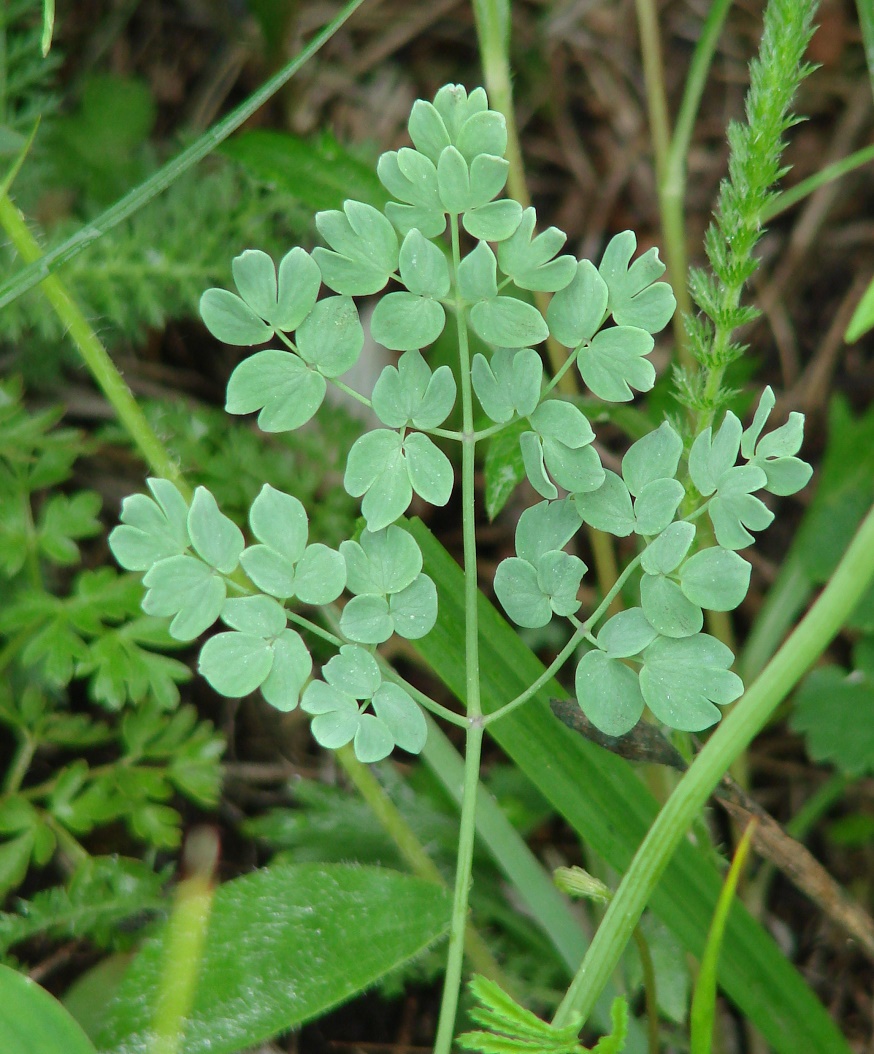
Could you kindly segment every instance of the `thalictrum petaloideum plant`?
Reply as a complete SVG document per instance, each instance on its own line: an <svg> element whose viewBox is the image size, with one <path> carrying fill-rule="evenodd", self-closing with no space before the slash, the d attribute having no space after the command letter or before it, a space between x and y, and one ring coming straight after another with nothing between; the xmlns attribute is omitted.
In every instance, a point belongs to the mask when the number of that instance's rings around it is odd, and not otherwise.
<svg viewBox="0 0 874 1054"><path fill-rule="evenodd" d="M413 107L408 128L413 145L382 155L377 173L393 199L381 210L355 200L315 218L327 248L293 249L277 264L263 252L249 249L232 262L237 292L210 288L200 301L204 321L218 340L244 348L273 344L244 358L229 380L226 409L233 414L257 413L262 431L298 429L313 417L331 384L369 406L381 423L354 443L347 461L343 487L360 502L365 528L335 549L309 541L308 513L298 499L266 484L250 507L248 541L202 486L189 502L168 480L150 479L150 494L127 498L110 544L121 565L144 574L146 613L169 618L172 637L192 642L220 620L225 626L201 647L199 669L219 693L236 698L259 690L268 705L311 714L313 737L329 750L351 742L360 761L377 762L397 747L418 754L427 737L422 707L467 729L467 781L475 788L483 730L479 693L474 466L478 451L514 427L527 481L541 500L523 511L516 528L515 555L499 564L493 587L508 616L521 627L542 628L557 617L567 621L568 640L551 672L576 657L575 690L581 709L604 732L618 736L636 725L647 707L664 726L692 732L709 727L743 690L729 647L703 631L703 610L732 611L747 594L751 565L738 554L774 517L758 493L791 494L807 483L811 469L795 456L802 442L802 416L766 433L774 396L767 388L747 430L732 412L688 441L667 421L628 448L618 473L603 468L588 417L545 376L538 348L550 334L568 351L560 373L575 368L591 393L604 402L628 402L654 385L656 371L647 357L676 307L655 248L634 259L636 240L631 231L614 236L598 265L562 254L566 236L554 227L535 235L536 212L500 195L508 177L506 121L488 106L484 90L449 85ZM455 714L402 679L380 657L378 648L394 636L418 640L435 626L440 598L403 519L414 497L445 507L457 483L446 445L460 444L466 611L467 714ZM579 587L588 568L569 547L584 524L636 542L637 553L593 611L580 612ZM470 801L462 809L458 872L445 992L436 1049L447 1052L453 1035L473 836ZM340 379L358 362L365 336L355 297L378 296L370 324L372 339L401 357L383 370L368 400ZM459 366L430 369L426 350L449 325L456 333ZM636 580L640 603L607 617L615 594ZM315 671L309 645L314 633L336 652ZM545 317L530 301L533 290L554 293ZM461 428L443 427L460 399ZM487 350L471 355L471 333ZM507 701L507 713L530 696Z"/></svg>

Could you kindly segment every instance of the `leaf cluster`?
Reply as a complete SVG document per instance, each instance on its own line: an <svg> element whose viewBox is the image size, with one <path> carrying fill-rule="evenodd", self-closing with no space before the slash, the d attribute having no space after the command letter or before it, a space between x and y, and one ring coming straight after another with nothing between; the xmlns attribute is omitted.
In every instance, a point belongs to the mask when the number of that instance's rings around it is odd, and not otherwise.
<svg viewBox="0 0 874 1054"><path fill-rule="evenodd" d="M584 1047L577 1041L582 1022L579 1018L562 1027L554 1027L517 1003L494 982L477 974L470 982L470 989L479 1004L469 1012L472 1020L488 1029L464 1033L458 1037L457 1043L464 1049L477 1051L481 1054L582 1054L619 1054L624 1048L627 1031L628 1013L627 1004L620 998L615 999L611 1009L613 1029L610 1035L603 1037L591 1048Z"/></svg>

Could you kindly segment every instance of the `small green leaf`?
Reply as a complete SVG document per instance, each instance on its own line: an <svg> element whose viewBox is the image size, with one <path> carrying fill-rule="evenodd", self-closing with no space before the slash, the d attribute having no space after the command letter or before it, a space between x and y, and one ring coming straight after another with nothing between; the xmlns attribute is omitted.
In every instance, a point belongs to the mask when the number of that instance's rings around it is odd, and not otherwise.
<svg viewBox="0 0 874 1054"><path fill-rule="evenodd" d="M393 428L402 428L412 424L417 428L426 429L438 427L450 413L455 402L456 388L454 377L449 366L441 366L433 374L419 351L410 351L402 355L397 366L384 367L374 387L372 401L374 411L383 423Z"/></svg>
<svg viewBox="0 0 874 1054"><path fill-rule="evenodd" d="M511 236L518 226L522 212L522 206L513 199L504 199L496 201L488 200L483 204L468 210L462 215L462 226L473 238L499 243ZM477 183L472 178L472 190L475 195L480 188ZM472 172L473 177L477 172L477 165ZM485 197L485 191L481 191L481 195Z"/></svg>
<svg viewBox="0 0 874 1054"><path fill-rule="evenodd" d="M227 389L226 412L234 414L246 414L259 410L258 425L264 432L293 431L312 418L324 399L326 384L324 377L308 367L300 357L293 353L277 350L267 350L254 354L239 364L231 375Z"/></svg>
<svg viewBox="0 0 874 1054"><path fill-rule="evenodd" d="M408 131L416 149L436 164L442 150L450 144L450 139L442 118L432 103L418 99L413 105L408 123Z"/></svg>
<svg viewBox="0 0 874 1054"><path fill-rule="evenodd" d="M509 348L521 348L540 343L550 334L546 323L537 308L513 297L501 295L474 304L469 315L471 327L482 340L500 347Z"/></svg>
<svg viewBox="0 0 874 1054"><path fill-rule="evenodd" d="M293 248L280 263L278 279L272 259L266 254L257 250L248 250L233 260L232 267L235 282L242 298L260 318L264 319L273 329L289 332L297 328L310 312L316 303L321 283L321 275L317 265L302 248Z"/></svg>
<svg viewBox="0 0 874 1054"><path fill-rule="evenodd" d="M211 637L201 649L198 665L199 671L218 693L228 697L239 698L254 692L266 679L272 668L274 656L271 644L261 636L237 632L223 632Z"/></svg>
<svg viewBox="0 0 874 1054"><path fill-rule="evenodd" d="M399 526L393 525L377 532L363 531L358 542L344 541L339 548L347 566L348 588L354 594L370 594L384 595L399 592L410 584L420 572L422 567L422 556L417 544L410 534Z"/></svg>
<svg viewBox="0 0 874 1054"><path fill-rule="evenodd" d="M243 536L238 527L220 511L213 495L205 487L197 487L188 515L188 531L193 547L201 558L212 567L225 574L229 574L237 568L244 545Z"/></svg>
<svg viewBox="0 0 874 1054"><path fill-rule="evenodd" d="M424 433L414 432L409 434L404 442L404 451L409 479L415 492L426 501L435 506L443 506L449 501L454 481L452 466L447 456Z"/></svg>
<svg viewBox="0 0 874 1054"><path fill-rule="evenodd" d="M409 232L404 239L400 249L399 262L400 277L409 292L425 297L441 298L449 295L450 287L449 267L445 253L436 245L424 237L420 231L414 229Z"/></svg>
<svg viewBox="0 0 874 1054"><path fill-rule="evenodd" d="M394 683L384 682L375 692L372 701L373 708L377 716L388 730L395 744L412 754L418 754L424 746L427 738L427 726L421 710L404 689Z"/></svg>
<svg viewBox="0 0 874 1054"><path fill-rule="evenodd" d="M535 567L528 561L513 556L501 561L497 567L493 582L495 593L507 614L516 624L528 628L538 628L546 625L551 621L553 613L548 597L544 593L539 584Z"/></svg>
<svg viewBox="0 0 874 1054"><path fill-rule="evenodd" d="M663 478L673 478L676 474L683 448L682 439L668 422L663 422L658 429L649 433L631 446L622 459L622 474L631 494L637 496L647 484Z"/></svg>
<svg viewBox="0 0 874 1054"><path fill-rule="evenodd" d="M536 562L537 580L539 587L548 598L553 611L562 616L572 615L578 610L580 603L577 596L582 578L587 568L584 562L574 555L560 551L546 552Z"/></svg>
<svg viewBox="0 0 874 1054"><path fill-rule="evenodd" d="M502 158L507 148L507 132L505 118L501 113L493 110L481 110L470 115L461 126L455 140L456 147L470 164L479 154L487 154Z"/></svg>
<svg viewBox="0 0 874 1054"><path fill-rule="evenodd" d="M365 713L360 715L353 743L356 758L363 763L372 764L382 760L390 754L394 745L393 739L386 725L378 718L370 714Z"/></svg>
<svg viewBox="0 0 874 1054"><path fill-rule="evenodd" d="M189 545L187 525L188 506L173 484L166 480L150 479L146 481L158 500L154 501L144 495L133 495L124 499L120 518L123 524L112 531L109 541L113 554L120 565L129 570L146 570L161 559L182 554Z"/></svg>
<svg viewBox="0 0 874 1054"><path fill-rule="evenodd" d="M575 693L580 707L592 723L604 733L611 736L621 736L630 731L639 721L644 709L644 701L638 681L638 674L622 662L598 650L592 650L583 656L577 666L575 678Z"/></svg>
<svg viewBox="0 0 874 1054"><path fill-rule="evenodd" d="M302 556L308 537L308 518L303 504L295 497L274 488L265 483L250 507L249 520L253 532L258 541L274 550L293 564Z"/></svg>
<svg viewBox="0 0 874 1054"><path fill-rule="evenodd" d="M653 334L662 330L670 320L676 307L676 302L668 283L652 283L664 273L665 268L658 256L658 249L652 248L628 267L636 246L636 238L630 230L617 235L608 243L599 270L609 290L608 307L618 326L635 326Z"/></svg>
<svg viewBox="0 0 874 1054"><path fill-rule="evenodd" d="M610 659L620 659L637 655L652 642L658 634L656 630L646 618L641 608L633 607L620 612L609 619L602 628L597 637L598 645Z"/></svg>
<svg viewBox="0 0 874 1054"><path fill-rule="evenodd" d="M403 454L403 441L396 432L378 428L357 439L349 453L344 480L344 489L354 497L365 495L362 508L369 529L374 532L386 527L404 513L412 500L412 487Z"/></svg>
<svg viewBox="0 0 874 1054"><path fill-rule="evenodd" d="M676 582L662 575L644 574L641 580L640 589L642 608L647 619L658 632L666 637L681 638L692 636L701 630L703 623L703 614L700 607L685 596Z"/></svg>
<svg viewBox="0 0 874 1054"><path fill-rule="evenodd" d="M576 507L584 521L599 530L605 531L619 537L624 537L632 533L636 525L631 497L625 483L619 475L609 470L605 470L605 479L598 489L591 492L574 494L574 500Z"/></svg>
<svg viewBox="0 0 874 1054"><path fill-rule="evenodd" d="M774 519L774 515L761 500L753 496L750 491L763 487L766 481L765 472L759 468L751 465L736 467L725 473L719 483L719 489L708 505L708 513L713 524L717 542L724 548L734 550L744 548L755 540L749 530L759 531L767 528Z"/></svg>
<svg viewBox="0 0 874 1054"><path fill-rule="evenodd" d="M553 501L545 501L529 507L522 512L515 533L516 555L534 565L547 552L563 549L580 528L583 521L570 498Z"/></svg>
<svg viewBox="0 0 874 1054"><path fill-rule="evenodd" d="M439 198L444 210L452 215L458 215L475 204L471 194L470 173L467 163L462 155L455 147L450 145L442 150L437 163L437 178Z"/></svg>
<svg viewBox="0 0 874 1054"><path fill-rule="evenodd" d="M433 343L442 333L445 323L445 312L441 304L432 299L407 292L400 291L387 294L378 302L371 319L371 332L374 340L388 349L404 351L417 350Z"/></svg>
<svg viewBox="0 0 874 1054"><path fill-rule="evenodd" d="M471 373L474 390L485 412L495 423L506 423L517 413L526 415L533 412L539 399L542 379L542 360L532 349L522 349L518 352L508 349L497 349L490 361L478 352L473 359ZM519 407L520 401L524 408Z"/></svg>
<svg viewBox="0 0 874 1054"><path fill-rule="evenodd" d="M655 381L655 369L646 357L654 346L653 338L643 330L623 325L597 332L588 347L583 347L578 354L577 363L583 380L593 393L606 401L623 402L631 400L633 396L632 389L642 392L650 391Z"/></svg>
<svg viewBox="0 0 874 1054"><path fill-rule="evenodd" d="M227 290L212 288L205 291L201 297L199 308L201 316L210 333L224 343L239 346L252 346L261 344L270 339L273 334L273 328L265 323L239 296Z"/></svg>
<svg viewBox="0 0 874 1054"><path fill-rule="evenodd" d="M552 335L565 347L574 348L591 341L606 319L608 295L607 286L595 267L589 260L578 261L572 280L553 297L547 312L547 321Z"/></svg>
<svg viewBox="0 0 874 1054"><path fill-rule="evenodd" d="M268 596L247 596L227 599L222 610L221 619L231 628L242 633L264 637L277 637L287 626L287 616L284 607Z"/></svg>
<svg viewBox="0 0 874 1054"><path fill-rule="evenodd" d="M315 543L308 546L295 568L294 589L295 594L302 603L320 606L334 602L341 595L346 583L346 570L344 561L339 553L320 543Z"/></svg>
<svg viewBox="0 0 874 1054"><path fill-rule="evenodd" d="M648 537L661 533L671 522L685 494L683 486L677 479L656 479L644 487L635 501L634 508L636 521L635 532Z"/></svg>
<svg viewBox="0 0 874 1054"><path fill-rule="evenodd" d="M491 249L484 241L480 241L470 253L463 257L459 264L457 278L459 295L472 304L482 300L490 300L496 297L498 293L496 273L497 269L496 258Z"/></svg>
<svg viewBox="0 0 874 1054"><path fill-rule="evenodd" d="M316 214L316 227L334 251L318 248L313 251L313 256L321 271L324 282L337 292L350 296L375 294L381 290L398 266L398 240L392 225L380 211L370 205L350 200L344 203L343 212L333 210Z"/></svg>
<svg viewBox="0 0 874 1054"><path fill-rule="evenodd" d="M742 426L740 421L732 412L728 411L722 425L714 437L709 427L696 437L689 454L689 471L693 482L700 493L705 497L713 494L724 477L735 465L740 447Z"/></svg>
<svg viewBox="0 0 874 1054"><path fill-rule="evenodd" d="M420 639L432 630L436 622L438 611L438 601L436 587L432 579L427 575L419 574L413 582L402 590L389 596L389 609L395 632L407 639Z"/></svg>
<svg viewBox="0 0 874 1054"><path fill-rule="evenodd" d="M272 643L273 663L269 674L259 687L265 700L275 708L283 712L291 711L297 707L301 692L312 671L312 658L299 634L292 629L285 629Z"/></svg>
<svg viewBox="0 0 874 1054"><path fill-rule="evenodd" d="M226 596L225 581L206 564L190 556L182 555L158 561L145 575L143 581L148 591L142 602L143 609L147 614L163 617L174 616L169 628L170 635L179 640L193 640L211 626L220 615Z"/></svg>
<svg viewBox="0 0 874 1054"><path fill-rule="evenodd" d="M351 369L357 361L363 347L364 335L355 303L349 296L335 296L320 300L298 329L296 336L298 352L303 360L317 369L323 376L331 378L337 377Z"/></svg>
<svg viewBox="0 0 874 1054"><path fill-rule="evenodd" d="M356 699L369 699L380 685L382 679L376 659L365 649L352 645L343 645L338 652L323 668L323 677L336 689L347 693Z"/></svg>
<svg viewBox="0 0 874 1054"><path fill-rule="evenodd" d="M720 715L718 707L733 701L743 692L743 684L739 677L728 669L734 660L729 648L711 636L701 633L681 639L660 636L643 652L644 664L640 674L640 685L645 701L657 719L674 728L687 731L700 731L716 722Z"/></svg>
<svg viewBox="0 0 874 1054"><path fill-rule="evenodd" d="M515 232L498 246L498 261L502 271L520 288L553 292L562 289L570 283L576 274L577 263L570 255L553 259L566 242L566 235L554 226L532 238L536 222L536 211L529 207L522 214ZM552 331L552 320L548 311L547 320Z"/></svg>
<svg viewBox="0 0 874 1054"><path fill-rule="evenodd" d="M394 622L389 612L388 600L384 596L365 593L354 597L344 606L340 621L341 632L352 641L363 644L379 644L389 639L394 631Z"/></svg>
<svg viewBox="0 0 874 1054"><path fill-rule="evenodd" d="M686 597L703 608L718 611L734 610L742 601L748 592L751 570L751 565L735 552L718 547L710 547L696 553L683 564L679 571L680 586Z"/></svg>
<svg viewBox="0 0 874 1054"><path fill-rule="evenodd" d="M677 568L688 552L696 533L694 524L686 521L680 521L669 524L647 547L641 556L641 565L644 571L652 575L669 574Z"/></svg>

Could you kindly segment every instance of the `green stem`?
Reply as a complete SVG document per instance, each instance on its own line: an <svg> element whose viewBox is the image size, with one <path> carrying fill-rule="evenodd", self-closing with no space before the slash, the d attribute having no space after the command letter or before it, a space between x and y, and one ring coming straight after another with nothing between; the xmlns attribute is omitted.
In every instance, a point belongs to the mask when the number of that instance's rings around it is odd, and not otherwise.
<svg viewBox="0 0 874 1054"><path fill-rule="evenodd" d="M60 265L72 258L109 230L132 215L168 187L186 171L209 154L243 124L265 103L288 82L349 18L365 0L348 0L337 15L285 66L239 106L153 175L61 244L14 275L0 287L0 309L35 286Z"/></svg>
<svg viewBox="0 0 874 1054"><path fill-rule="evenodd" d="M415 833L386 793L371 769L356 758L352 747L348 745L336 751L336 757L361 796L390 837L413 872L420 877L445 888L446 882L436 865L422 845ZM465 950L476 970L505 987L510 984L482 937L472 924L467 924L464 940Z"/></svg>
<svg viewBox="0 0 874 1054"><path fill-rule="evenodd" d="M452 1046L463 965L464 941L467 925L469 890L471 882L476 816L476 804L483 731L481 724L469 728L466 739L464 762L464 778L459 828L458 852L445 979L433 1054L449 1054Z"/></svg>
<svg viewBox="0 0 874 1054"><path fill-rule="evenodd" d="M686 282L688 266L683 205L684 187L683 172L669 171L671 132L664 78L664 71L657 12L654 0L635 0L646 89L647 104L655 164L664 248L669 280L677 297L678 309L674 314L673 325L680 363L687 368L694 361L688 350L682 317L691 311L691 300Z"/></svg>
<svg viewBox="0 0 874 1054"><path fill-rule="evenodd" d="M475 518L475 434L473 424L473 399L466 315L467 307L459 292L457 277L460 260L459 225L457 216L450 216L452 255L462 408L462 520L465 590L465 651L467 715L471 722L466 738L464 786L458 840L458 852L446 973L434 1050L434 1054L449 1054L452 1044L463 964L464 938L467 922L469 889L471 881L476 815L476 802L483 732L483 722L480 689L477 562Z"/></svg>
<svg viewBox="0 0 874 1054"><path fill-rule="evenodd" d="M874 91L874 2L870 0L856 0L856 4L864 47L866 62L871 83Z"/></svg>
<svg viewBox="0 0 874 1054"><path fill-rule="evenodd" d="M3 795L12 794L18 791L28 771L38 744L25 729L18 729L19 739L15 754L7 772L3 786Z"/></svg>
<svg viewBox="0 0 874 1054"><path fill-rule="evenodd" d="M64 285L57 277L46 272L42 289L106 398L154 474L172 481L189 501L192 493L183 478L178 465L171 457L149 424L144 414L94 331ZM0 223L23 260L34 264L44 258L21 213L6 195L0 198Z"/></svg>
<svg viewBox="0 0 874 1054"><path fill-rule="evenodd" d="M692 764L648 832L618 890L572 984L554 1019L556 1024L565 1025L576 1012L589 1016L596 998L612 974L646 904L679 842L732 761L746 748L782 700L823 651L858 602L874 575L874 508L865 519L822 594L779 651L715 732Z"/></svg>

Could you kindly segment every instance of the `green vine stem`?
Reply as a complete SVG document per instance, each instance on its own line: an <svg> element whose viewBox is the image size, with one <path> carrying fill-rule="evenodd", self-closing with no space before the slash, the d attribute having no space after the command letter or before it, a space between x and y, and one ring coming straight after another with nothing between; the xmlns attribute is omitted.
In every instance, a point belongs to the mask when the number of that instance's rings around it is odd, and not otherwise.
<svg viewBox="0 0 874 1054"><path fill-rule="evenodd" d="M713 735L692 764L645 837L617 891L576 976L554 1018L555 1025L567 1024L576 1012L588 1017L597 997L613 972L636 924L675 849L725 771L754 738L783 699L827 647L874 578L874 509L870 510L833 575L814 605Z"/></svg>
<svg viewBox="0 0 874 1054"><path fill-rule="evenodd" d="M466 931L475 834L477 792L484 727L480 694L477 555L475 521L475 458L476 438L473 415L473 399L467 326L467 307L458 290L457 274L461 259L458 215L450 216L453 276L456 293L456 321L462 406L462 521L465 591L465 651L467 715L470 722L466 737L464 783L458 838L458 851L446 973L433 1054L449 1054L452 1045L463 966L464 936Z"/></svg>
<svg viewBox="0 0 874 1054"><path fill-rule="evenodd" d="M186 171L209 154L243 124L296 74L330 39L365 0L348 0L335 17L288 63L239 106L202 135L173 159L96 218L51 251L32 261L0 286L0 309L36 285L62 264L72 258L112 228L132 215L173 183Z"/></svg>
<svg viewBox="0 0 874 1054"><path fill-rule="evenodd" d="M57 276L49 274L43 280L42 289L77 348L89 370L144 459L155 474L171 480L189 500L192 493L183 479L178 465L171 457L149 424L139 405L81 310ZM38 264L44 258L20 211L5 194L0 200L0 223L21 257L29 265Z"/></svg>

